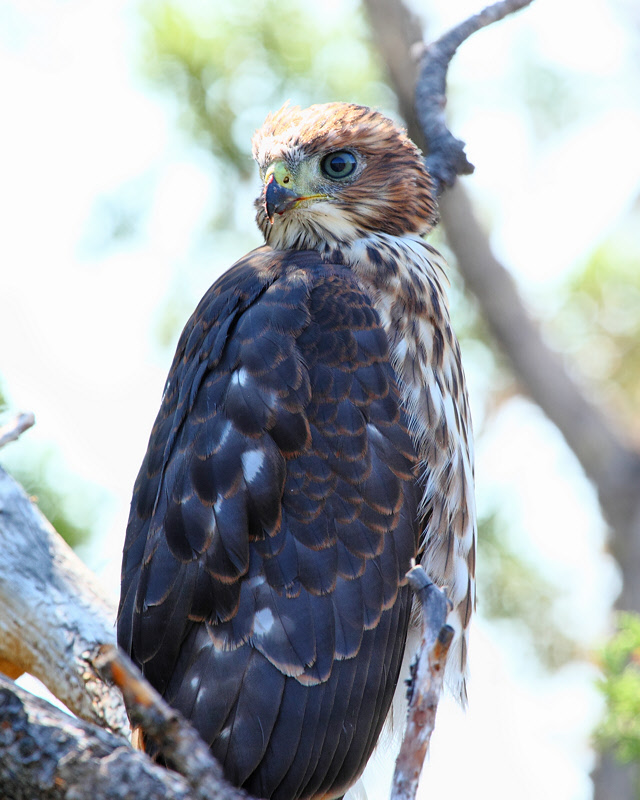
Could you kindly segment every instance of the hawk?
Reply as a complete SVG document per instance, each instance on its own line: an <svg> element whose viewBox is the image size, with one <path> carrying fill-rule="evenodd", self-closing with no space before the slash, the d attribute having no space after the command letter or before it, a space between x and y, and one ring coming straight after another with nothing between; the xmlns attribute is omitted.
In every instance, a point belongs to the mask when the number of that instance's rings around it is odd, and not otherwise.
<svg viewBox="0 0 640 800"><path fill-rule="evenodd" d="M367 107L334 102L303 109L287 106L268 116L252 143L264 187L256 203L258 225L267 243L238 261L209 288L181 335L133 495L124 548L118 642L168 702L190 720L221 763L229 780L257 797L283 800L340 798L359 777L375 745L396 690L411 614L411 598L405 575L416 556L436 584L446 587L453 606L449 619L456 632L447 667L449 683L464 698L468 626L474 602L475 528L471 424L459 348L449 320L442 257L421 238L436 222L432 184L419 150L391 120Z"/></svg>

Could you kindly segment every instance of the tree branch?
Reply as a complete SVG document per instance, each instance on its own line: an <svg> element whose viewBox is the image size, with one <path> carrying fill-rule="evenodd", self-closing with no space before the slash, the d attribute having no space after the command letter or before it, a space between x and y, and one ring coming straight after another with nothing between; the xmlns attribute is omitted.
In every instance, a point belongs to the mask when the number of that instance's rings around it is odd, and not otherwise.
<svg viewBox="0 0 640 800"><path fill-rule="evenodd" d="M0 449L9 443L18 439L21 434L35 424L35 418L33 412L26 412L16 416L12 422L0 427Z"/></svg>
<svg viewBox="0 0 640 800"><path fill-rule="evenodd" d="M0 796L9 800L128 800L195 800L188 782L176 773L156 765L143 753L133 750L128 743L119 737L90 723L71 717L63 711L19 688L8 679L0 676Z"/></svg>
<svg viewBox="0 0 640 800"><path fill-rule="evenodd" d="M414 566L406 575L420 605L422 628L422 640L417 659L412 669L408 714L402 745L396 761L391 793L392 800L411 800L415 798L422 769L435 723L438 704L442 691L446 658L453 635L453 629L445 623L450 604L444 592L431 582L422 566Z"/></svg>
<svg viewBox="0 0 640 800"><path fill-rule="evenodd" d="M27 671L39 678L81 721L22 690L0 675L0 797L93 800L165 798L183 800L247 800L248 796L223 780L222 771L193 729L162 701L155 691L115 648L115 608L97 591L94 577L30 501L18 484L0 467L0 671L15 677ZM134 751L128 741L130 728L120 690L125 691L134 724L141 724L146 734L154 739L167 763L186 777L153 764L146 754ZM100 672L107 673L117 686L109 686Z"/></svg>
<svg viewBox="0 0 640 800"><path fill-rule="evenodd" d="M30 501L20 486L0 468L0 664L2 671L14 678L26 671L40 679L59 700L80 717L127 736L129 728L122 698L116 688L107 688L92 666L92 661L104 643L115 643L115 608L96 588L95 578Z"/></svg>
<svg viewBox="0 0 640 800"><path fill-rule="evenodd" d="M445 115L446 99L446 78L449 65L459 46L475 32L530 4L533 0L503 0L488 7L459 24L432 43L424 47L415 93L415 107L427 146L426 166L434 181L436 196L440 196L445 188L453 186L458 175L471 174L475 168L468 160L464 151L464 142L453 136L446 123Z"/></svg>
<svg viewBox="0 0 640 800"><path fill-rule="evenodd" d="M159 753L170 768L185 777L190 787L194 800L206 800L212 797L222 797L226 800L251 800L250 795L226 782L221 768L195 730L177 711L171 708L145 679L129 659L114 646L104 646L95 662L95 667L107 682L115 684L123 693L131 724L142 729L146 738L151 739L157 747Z"/></svg>
<svg viewBox="0 0 640 800"><path fill-rule="evenodd" d="M523 387L561 432L588 476L596 485L604 513L617 534L612 546L626 576L620 606L640 611L640 582L635 578L640 572L640 453L623 442L611 421L572 378L559 355L546 343L537 324L526 307L510 274L492 252L486 235L478 222L466 192L459 184L440 198L441 222L467 288L478 300L482 314L496 340L509 359L513 370ZM432 149L414 109L417 76L417 64L411 54L425 51L413 16L400 0L364 0L376 42L383 59L389 66L389 72L411 138L428 154ZM427 131L438 130L442 121L443 105L437 101L423 110L440 118L426 123ZM523 5L521 0L510 3L514 10Z"/></svg>

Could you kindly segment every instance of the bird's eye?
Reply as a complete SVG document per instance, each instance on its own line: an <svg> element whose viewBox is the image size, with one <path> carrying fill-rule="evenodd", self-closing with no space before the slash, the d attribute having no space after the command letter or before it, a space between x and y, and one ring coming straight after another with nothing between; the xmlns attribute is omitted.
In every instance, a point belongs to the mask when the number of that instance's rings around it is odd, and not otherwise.
<svg viewBox="0 0 640 800"><path fill-rule="evenodd" d="M327 155L322 160L320 165L323 173L329 177L335 179L341 179L345 178L353 173L357 165L357 161L354 155L348 151L338 151Z"/></svg>

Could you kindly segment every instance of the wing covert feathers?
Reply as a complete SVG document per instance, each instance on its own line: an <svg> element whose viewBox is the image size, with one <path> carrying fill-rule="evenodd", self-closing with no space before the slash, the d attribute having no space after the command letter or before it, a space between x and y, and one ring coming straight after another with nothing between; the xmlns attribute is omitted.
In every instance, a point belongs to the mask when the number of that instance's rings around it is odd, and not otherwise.
<svg viewBox="0 0 640 800"><path fill-rule="evenodd" d="M230 779L256 796L278 798L339 797L360 773L376 741L396 685L409 617L410 599L404 576L418 547L418 499L414 483L416 455L379 315L348 269L323 262L317 252L275 252L263 247L239 262L208 291L182 334L143 464L135 486L125 546L118 628L119 641L170 703L188 716L224 766Z"/></svg>

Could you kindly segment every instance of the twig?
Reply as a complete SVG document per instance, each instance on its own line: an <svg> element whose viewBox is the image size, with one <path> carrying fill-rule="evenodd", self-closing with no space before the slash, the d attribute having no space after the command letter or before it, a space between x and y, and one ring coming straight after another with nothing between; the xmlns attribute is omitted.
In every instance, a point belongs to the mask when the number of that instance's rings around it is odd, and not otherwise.
<svg viewBox="0 0 640 800"><path fill-rule="evenodd" d="M424 47L420 67L420 71L415 94L416 113L428 144L426 165L434 181L436 196L440 196L446 187L452 187L458 175L469 174L474 170L464 151L464 142L454 137L447 126L444 112L446 104L446 78L449 65L459 46L475 32L530 4L533 0L501 0L459 24L434 42Z"/></svg>
<svg viewBox="0 0 640 800"><path fill-rule="evenodd" d="M0 449L12 441L17 440L21 434L35 424L35 415L31 412L26 412L16 416L12 422L8 423L0 428Z"/></svg>
<svg viewBox="0 0 640 800"><path fill-rule="evenodd" d="M158 752L169 767L185 777L192 788L194 800L209 800L214 797L222 796L227 800L248 800L250 795L226 782L221 768L195 730L177 711L171 708L145 679L127 656L112 645L105 645L94 662L94 666L107 683L113 683L122 691L131 723L135 727L140 727L144 733L158 747Z"/></svg>
<svg viewBox="0 0 640 800"><path fill-rule="evenodd" d="M402 745L396 762L391 795L394 800L411 800L415 798L419 779L435 723L437 708L442 691L446 658L453 635L453 630L445 621L450 604L444 592L432 583L421 566L414 566L407 574L408 581L415 593L420 606L422 626L422 640L417 661L412 668L408 716Z"/></svg>

